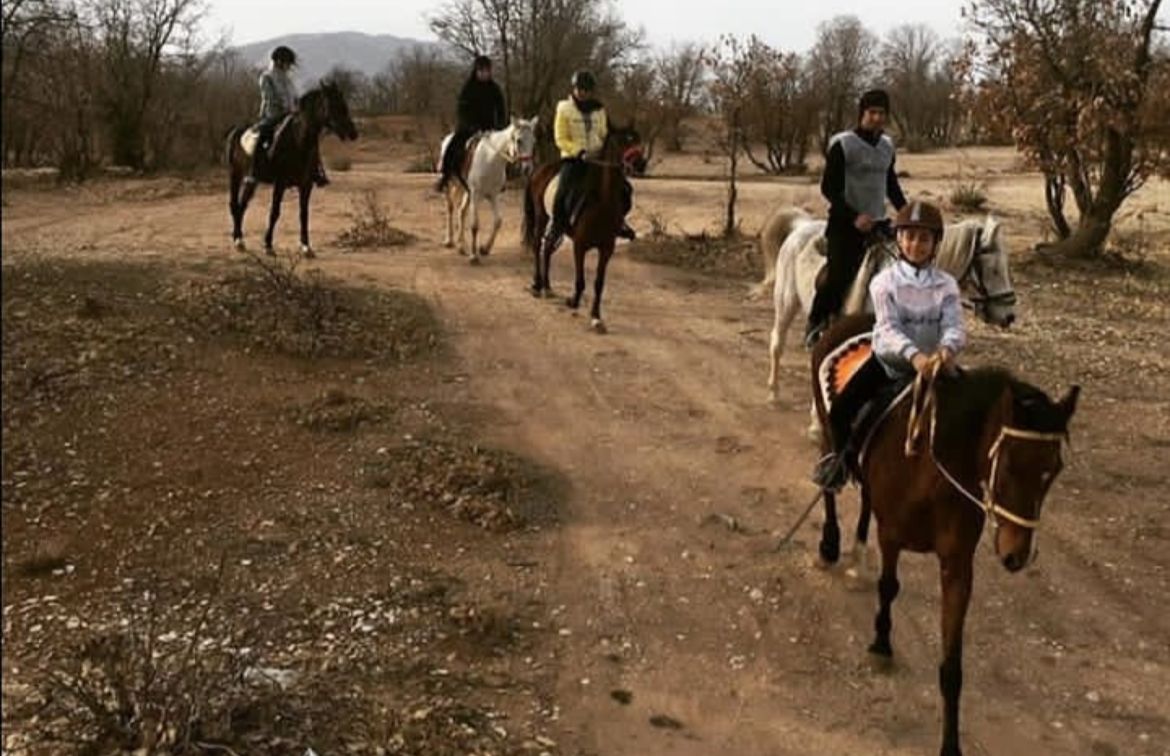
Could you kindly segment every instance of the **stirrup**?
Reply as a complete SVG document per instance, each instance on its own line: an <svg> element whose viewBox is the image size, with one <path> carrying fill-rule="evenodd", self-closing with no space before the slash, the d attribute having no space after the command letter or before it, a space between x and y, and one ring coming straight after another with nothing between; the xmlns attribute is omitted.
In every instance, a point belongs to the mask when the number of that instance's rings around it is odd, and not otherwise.
<svg viewBox="0 0 1170 756"><path fill-rule="evenodd" d="M827 328L827 324L822 323L807 329L804 339L804 345L807 350L811 351L819 340Z"/></svg>

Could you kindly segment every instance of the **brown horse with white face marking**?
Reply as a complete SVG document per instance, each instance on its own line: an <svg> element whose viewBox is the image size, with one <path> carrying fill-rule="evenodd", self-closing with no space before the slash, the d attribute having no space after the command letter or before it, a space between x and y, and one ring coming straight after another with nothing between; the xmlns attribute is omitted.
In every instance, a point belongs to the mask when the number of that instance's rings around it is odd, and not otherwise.
<svg viewBox="0 0 1170 756"><path fill-rule="evenodd" d="M640 138L636 130L632 126L625 128L611 128L607 135L600 157L588 161L589 169L582 178L584 203L580 212L566 234L573 244L575 267L575 293L566 300L566 305L573 310L578 309L585 286L584 264L586 251L597 248L599 256L591 314L591 328L598 333L606 332L600 309L607 267L615 249L617 237L625 212L623 191L626 174L644 171L645 161L641 153ZM531 247L534 260L534 277L531 289L533 296L550 296L552 292L549 277L552 248L542 255L542 239L551 217L546 202L546 191L559 170L559 162L544 165L533 174L526 188L524 202L524 242Z"/></svg>
<svg viewBox="0 0 1170 756"><path fill-rule="evenodd" d="M292 186L298 190L300 210L300 251L307 257L313 256L308 234L309 202L313 186L313 174L319 160L319 140L325 130L331 131L343 140L355 140L358 135L343 94L335 84L324 81L319 88L311 90L300 98L298 111L277 134L266 176L260 179L273 185L272 203L264 242L266 254L273 254L273 235L285 190ZM229 205L233 224L232 237L235 247L242 250L244 246L242 226L247 207L256 189L256 183L244 180L251 170L252 159L239 144L246 127L238 127L231 130L227 139L226 153L230 174L230 192Z"/></svg>
<svg viewBox="0 0 1170 756"><path fill-rule="evenodd" d="M874 431L858 465L862 501L856 536L864 549L871 512L876 517L882 568L878 585L880 604L870 653L891 657L891 606L899 590L897 567L902 550L936 554L941 568L943 657L938 676L944 704L942 756L959 756L959 700L962 684L962 635L972 587L973 559L985 521L991 519L995 554L1010 573L1023 569L1035 557L1035 533L1044 499L1062 467L1061 453L1080 390L1074 385L1059 402L1000 368L976 368L951 377L938 374L938 363L915 383L913 400L900 402ZM873 329L873 316L850 316L833 325L812 351L813 376L827 355L850 337ZM825 562L837 562L840 548L835 495L825 493L825 514L820 551ZM820 420L827 427L827 414L818 379L814 378L814 395Z"/></svg>

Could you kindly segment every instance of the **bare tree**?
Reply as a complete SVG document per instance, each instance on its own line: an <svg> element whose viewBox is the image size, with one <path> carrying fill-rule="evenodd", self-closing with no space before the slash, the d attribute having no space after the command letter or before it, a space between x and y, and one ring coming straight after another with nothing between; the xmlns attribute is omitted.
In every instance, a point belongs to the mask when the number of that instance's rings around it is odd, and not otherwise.
<svg viewBox="0 0 1170 756"><path fill-rule="evenodd" d="M956 83L952 67L954 54L932 29L922 24L907 24L892 28L882 44L882 83L896 95L891 117L904 145L911 150L947 144L951 138L956 120L956 100L952 97Z"/></svg>
<svg viewBox="0 0 1170 756"><path fill-rule="evenodd" d="M737 186L739 153L743 146L745 110L751 94L752 83L767 46L753 35L745 41L729 35L720 37L719 44L707 53L707 61L713 76L710 86L710 95L716 111L720 116L722 128L719 143L728 160L728 187L723 232L724 236L733 236L737 230L736 207L738 196Z"/></svg>
<svg viewBox="0 0 1170 756"><path fill-rule="evenodd" d="M772 50L760 42L751 51L753 58L752 75L749 85L750 92L745 104L745 155L757 168L771 174L804 172L806 166L807 146L816 124L817 106L810 76L799 55ZM756 155L756 144L763 148L762 154Z"/></svg>
<svg viewBox="0 0 1170 756"><path fill-rule="evenodd" d="M1170 171L1170 142L1164 122L1165 95L1154 87L1167 80L1167 59L1157 55L1156 19L1162 0L975 0L967 12L983 38L972 45L968 62L976 76L999 83L990 89L998 117L1013 124L1016 143L1027 159L1044 173L1046 202L1059 239L1055 251L1074 256L1097 256L1102 252L1115 214L1125 200L1153 173ZM1074 228L1065 215L1065 199L1070 192L1080 215Z"/></svg>
<svg viewBox="0 0 1170 756"><path fill-rule="evenodd" d="M821 114L819 134L820 148L824 151L833 135L853 122L855 105L861 93L877 74L875 56L879 40L854 15L836 17L819 25L817 40L810 54L810 63L814 87L821 100Z"/></svg>
<svg viewBox="0 0 1170 756"><path fill-rule="evenodd" d="M667 148L675 152L683 150L683 121L696 113L702 93L703 78L705 73L704 52L702 47L696 44L690 43L681 45L674 45L657 55L654 62L663 109L661 115L667 139Z"/></svg>
<svg viewBox="0 0 1170 756"><path fill-rule="evenodd" d="M147 120L156 93L167 52L189 53L195 48L198 25L205 11L204 0L101 0L91 6L92 22L102 46L104 69L104 85L102 99L111 142L111 155L114 162L140 169L146 167Z"/></svg>
<svg viewBox="0 0 1170 756"><path fill-rule="evenodd" d="M540 114L544 123L550 123L553 105L568 90L571 73L577 68L592 68L596 74L603 94L616 84L618 69L635 61L643 46L640 33L629 30L605 0L450 0L430 20L431 28L440 39L468 54L490 53L500 60L511 110L526 116Z"/></svg>

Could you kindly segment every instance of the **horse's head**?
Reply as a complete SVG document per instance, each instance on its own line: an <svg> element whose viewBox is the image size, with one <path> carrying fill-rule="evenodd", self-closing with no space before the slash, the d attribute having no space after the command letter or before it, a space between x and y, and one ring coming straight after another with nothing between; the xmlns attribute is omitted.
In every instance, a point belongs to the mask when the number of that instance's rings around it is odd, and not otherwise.
<svg viewBox="0 0 1170 756"><path fill-rule="evenodd" d="M512 117L510 125L510 134L507 148L510 160L519 165L523 175L527 176L531 175L533 168L533 159L536 141L535 129L539 119L538 116L529 119L518 118Z"/></svg>
<svg viewBox="0 0 1170 756"><path fill-rule="evenodd" d="M325 127L332 131L342 140L356 140L358 136L357 130L350 116L349 109L344 94L339 86L334 82L325 80L321 82L320 90L322 94L320 117Z"/></svg>
<svg viewBox="0 0 1170 756"><path fill-rule="evenodd" d="M994 543L996 554L1008 571L1018 572L1035 558L1035 533L1044 499L1063 466L1061 452L1068 435L1068 424L1075 411L1080 389L1073 385L1063 399L1054 403L1042 390L1016 382L1005 395L1003 411L1009 419L1002 427L989 452L990 468L985 488L989 516L994 526Z"/></svg>
<svg viewBox="0 0 1170 756"><path fill-rule="evenodd" d="M607 161L620 163L626 175L643 175L647 162L644 156L640 135L632 123L623 127L612 126L607 135L602 157Z"/></svg>
<svg viewBox="0 0 1170 756"><path fill-rule="evenodd" d="M1012 286L1007 252L1002 241L1001 227L998 220L989 215L976 236L970 271L971 282L975 292L971 298L976 314L985 322L1005 328L1010 327L1016 319L1015 310L1016 296Z"/></svg>

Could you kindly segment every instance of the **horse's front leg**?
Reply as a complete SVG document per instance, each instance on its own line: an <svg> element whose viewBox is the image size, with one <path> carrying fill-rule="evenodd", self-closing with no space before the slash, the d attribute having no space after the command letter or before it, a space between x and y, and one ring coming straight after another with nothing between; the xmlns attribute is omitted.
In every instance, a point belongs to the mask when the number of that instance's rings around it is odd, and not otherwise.
<svg viewBox="0 0 1170 756"><path fill-rule="evenodd" d="M270 211L268 227L265 236L264 241L265 253L269 255L275 255L273 243L274 230L280 215L282 201L285 188L283 183L278 182L273 185L272 203Z"/></svg>
<svg viewBox="0 0 1170 756"><path fill-rule="evenodd" d="M769 342L769 363L770 367L768 381L769 401L774 404L779 404L779 375L781 358L785 347L787 333L798 308L798 303L794 298L781 295L774 298L774 320Z"/></svg>
<svg viewBox="0 0 1170 756"><path fill-rule="evenodd" d="M479 198L478 193L473 190L468 194L469 200L470 223L471 229L471 244L469 252L471 265L477 265L481 262L479 256L479 214L478 210L479 202Z"/></svg>
<svg viewBox="0 0 1170 756"><path fill-rule="evenodd" d="M598 333L605 333L607 329L601 316L601 304L605 281L607 268L614 251L613 241L599 247L599 259L595 279L595 288L594 297L591 309L591 329ZM583 274L583 261L582 263L582 276Z"/></svg>
<svg viewBox="0 0 1170 756"><path fill-rule="evenodd" d="M897 576L897 570L901 546L883 538L879 527L879 540L882 558L881 576L878 582L879 602L879 610L875 618L875 638L869 648L869 652L888 659L893 655L890 637L892 626L891 607L900 590L900 586Z"/></svg>
<svg viewBox="0 0 1170 756"><path fill-rule="evenodd" d="M499 195L498 193L489 197L489 203L491 208L493 219L492 229L488 239L481 251L482 256L487 256L491 253L499 231L502 225L502 216L499 209Z"/></svg>
<svg viewBox="0 0 1170 756"><path fill-rule="evenodd" d="M942 593L942 636L943 658L939 670L939 683L944 705L943 739L940 754L944 756L962 756L959 741L959 706L962 683L962 652L964 623L972 589L972 554L940 558Z"/></svg>
<svg viewBox="0 0 1170 756"><path fill-rule="evenodd" d="M826 489L823 493L824 517L821 540L819 544L819 554L824 564L829 565L836 564L840 556L840 531L836 506L836 494Z"/></svg>
<svg viewBox="0 0 1170 756"><path fill-rule="evenodd" d="M298 188L299 200L300 244L300 251L307 258L314 258L315 254L311 246L309 238L309 214L310 198L313 188L313 184L310 180Z"/></svg>

